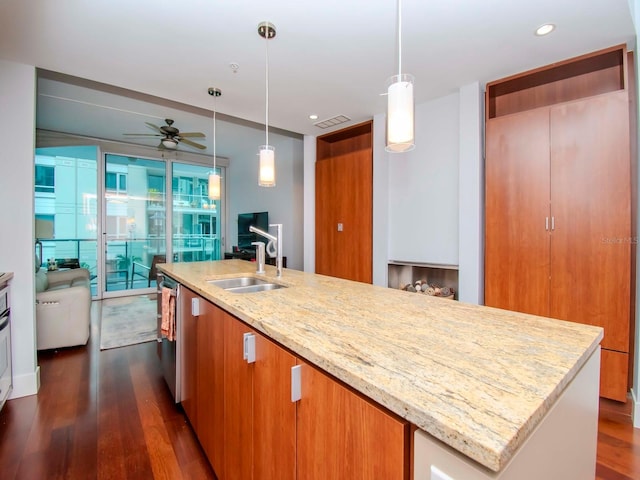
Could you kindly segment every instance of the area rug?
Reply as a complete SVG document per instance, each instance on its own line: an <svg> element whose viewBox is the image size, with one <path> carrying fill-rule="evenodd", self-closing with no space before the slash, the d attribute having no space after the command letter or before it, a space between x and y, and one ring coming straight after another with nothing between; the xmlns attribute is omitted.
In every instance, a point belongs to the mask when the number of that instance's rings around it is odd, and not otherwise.
<svg viewBox="0 0 640 480"><path fill-rule="evenodd" d="M156 314L157 310L156 295L145 295L102 300L101 329L100 346L101 350L114 348L156 340L157 336L157 325Z"/></svg>

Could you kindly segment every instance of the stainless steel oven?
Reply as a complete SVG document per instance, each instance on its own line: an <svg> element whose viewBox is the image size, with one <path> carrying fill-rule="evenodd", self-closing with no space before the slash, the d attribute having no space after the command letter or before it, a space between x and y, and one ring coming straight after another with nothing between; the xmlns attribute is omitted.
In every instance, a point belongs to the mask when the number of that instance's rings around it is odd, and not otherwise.
<svg viewBox="0 0 640 480"><path fill-rule="evenodd" d="M3 407L11 391L12 387L11 328L10 317L9 292L9 287L6 286L0 290L0 409Z"/></svg>
<svg viewBox="0 0 640 480"><path fill-rule="evenodd" d="M157 336L158 346L157 351L161 362L163 374L176 403L180 403L180 367L179 363L180 355L180 333L181 323L179 303L180 297L180 284L173 279L161 273L157 274ZM164 289L169 289L171 295L175 296L175 308L173 313L175 317L176 327L174 340L170 340L162 334L162 297Z"/></svg>

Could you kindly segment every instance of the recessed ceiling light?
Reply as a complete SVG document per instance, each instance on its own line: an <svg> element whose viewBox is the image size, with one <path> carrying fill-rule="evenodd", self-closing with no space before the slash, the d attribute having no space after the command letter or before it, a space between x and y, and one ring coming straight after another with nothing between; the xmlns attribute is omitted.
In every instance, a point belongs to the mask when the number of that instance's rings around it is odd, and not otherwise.
<svg viewBox="0 0 640 480"><path fill-rule="evenodd" d="M549 24L544 24L540 26L536 29L535 34L537 36L543 36L548 34L555 30L555 28L556 28L554 24L548 23Z"/></svg>
<svg viewBox="0 0 640 480"><path fill-rule="evenodd" d="M317 120L318 119L318 115L314 114L310 114L312 115L309 115L309 119L313 120Z"/></svg>

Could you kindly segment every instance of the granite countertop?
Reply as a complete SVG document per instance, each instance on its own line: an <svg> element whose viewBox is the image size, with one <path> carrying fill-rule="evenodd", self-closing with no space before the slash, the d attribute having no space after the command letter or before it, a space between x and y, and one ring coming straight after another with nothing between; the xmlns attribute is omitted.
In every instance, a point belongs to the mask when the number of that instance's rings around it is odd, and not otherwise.
<svg viewBox="0 0 640 480"><path fill-rule="evenodd" d="M7 283L13 278L13 272L0 272L0 287L2 287Z"/></svg>
<svg viewBox="0 0 640 480"><path fill-rule="evenodd" d="M310 362L316 365L446 444L494 471L501 470L551 407L599 344L603 336L601 328L506 311L287 269L279 280L275 276L275 268L267 265L264 277L290 287L249 294L234 294L205 282L211 279L255 274L255 263L239 260L165 264L158 267L170 276Z"/></svg>

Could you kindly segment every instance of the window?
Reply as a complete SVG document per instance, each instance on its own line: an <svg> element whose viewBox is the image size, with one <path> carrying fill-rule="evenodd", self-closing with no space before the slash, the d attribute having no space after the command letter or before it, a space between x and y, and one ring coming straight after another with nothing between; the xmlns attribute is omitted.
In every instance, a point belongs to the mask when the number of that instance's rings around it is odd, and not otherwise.
<svg viewBox="0 0 640 480"><path fill-rule="evenodd" d="M35 165L35 192L55 193L55 166Z"/></svg>
<svg viewBox="0 0 640 480"><path fill-rule="evenodd" d="M127 192L127 175L123 173L110 172L106 172L105 179L105 186L108 191L123 192Z"/></svg>

